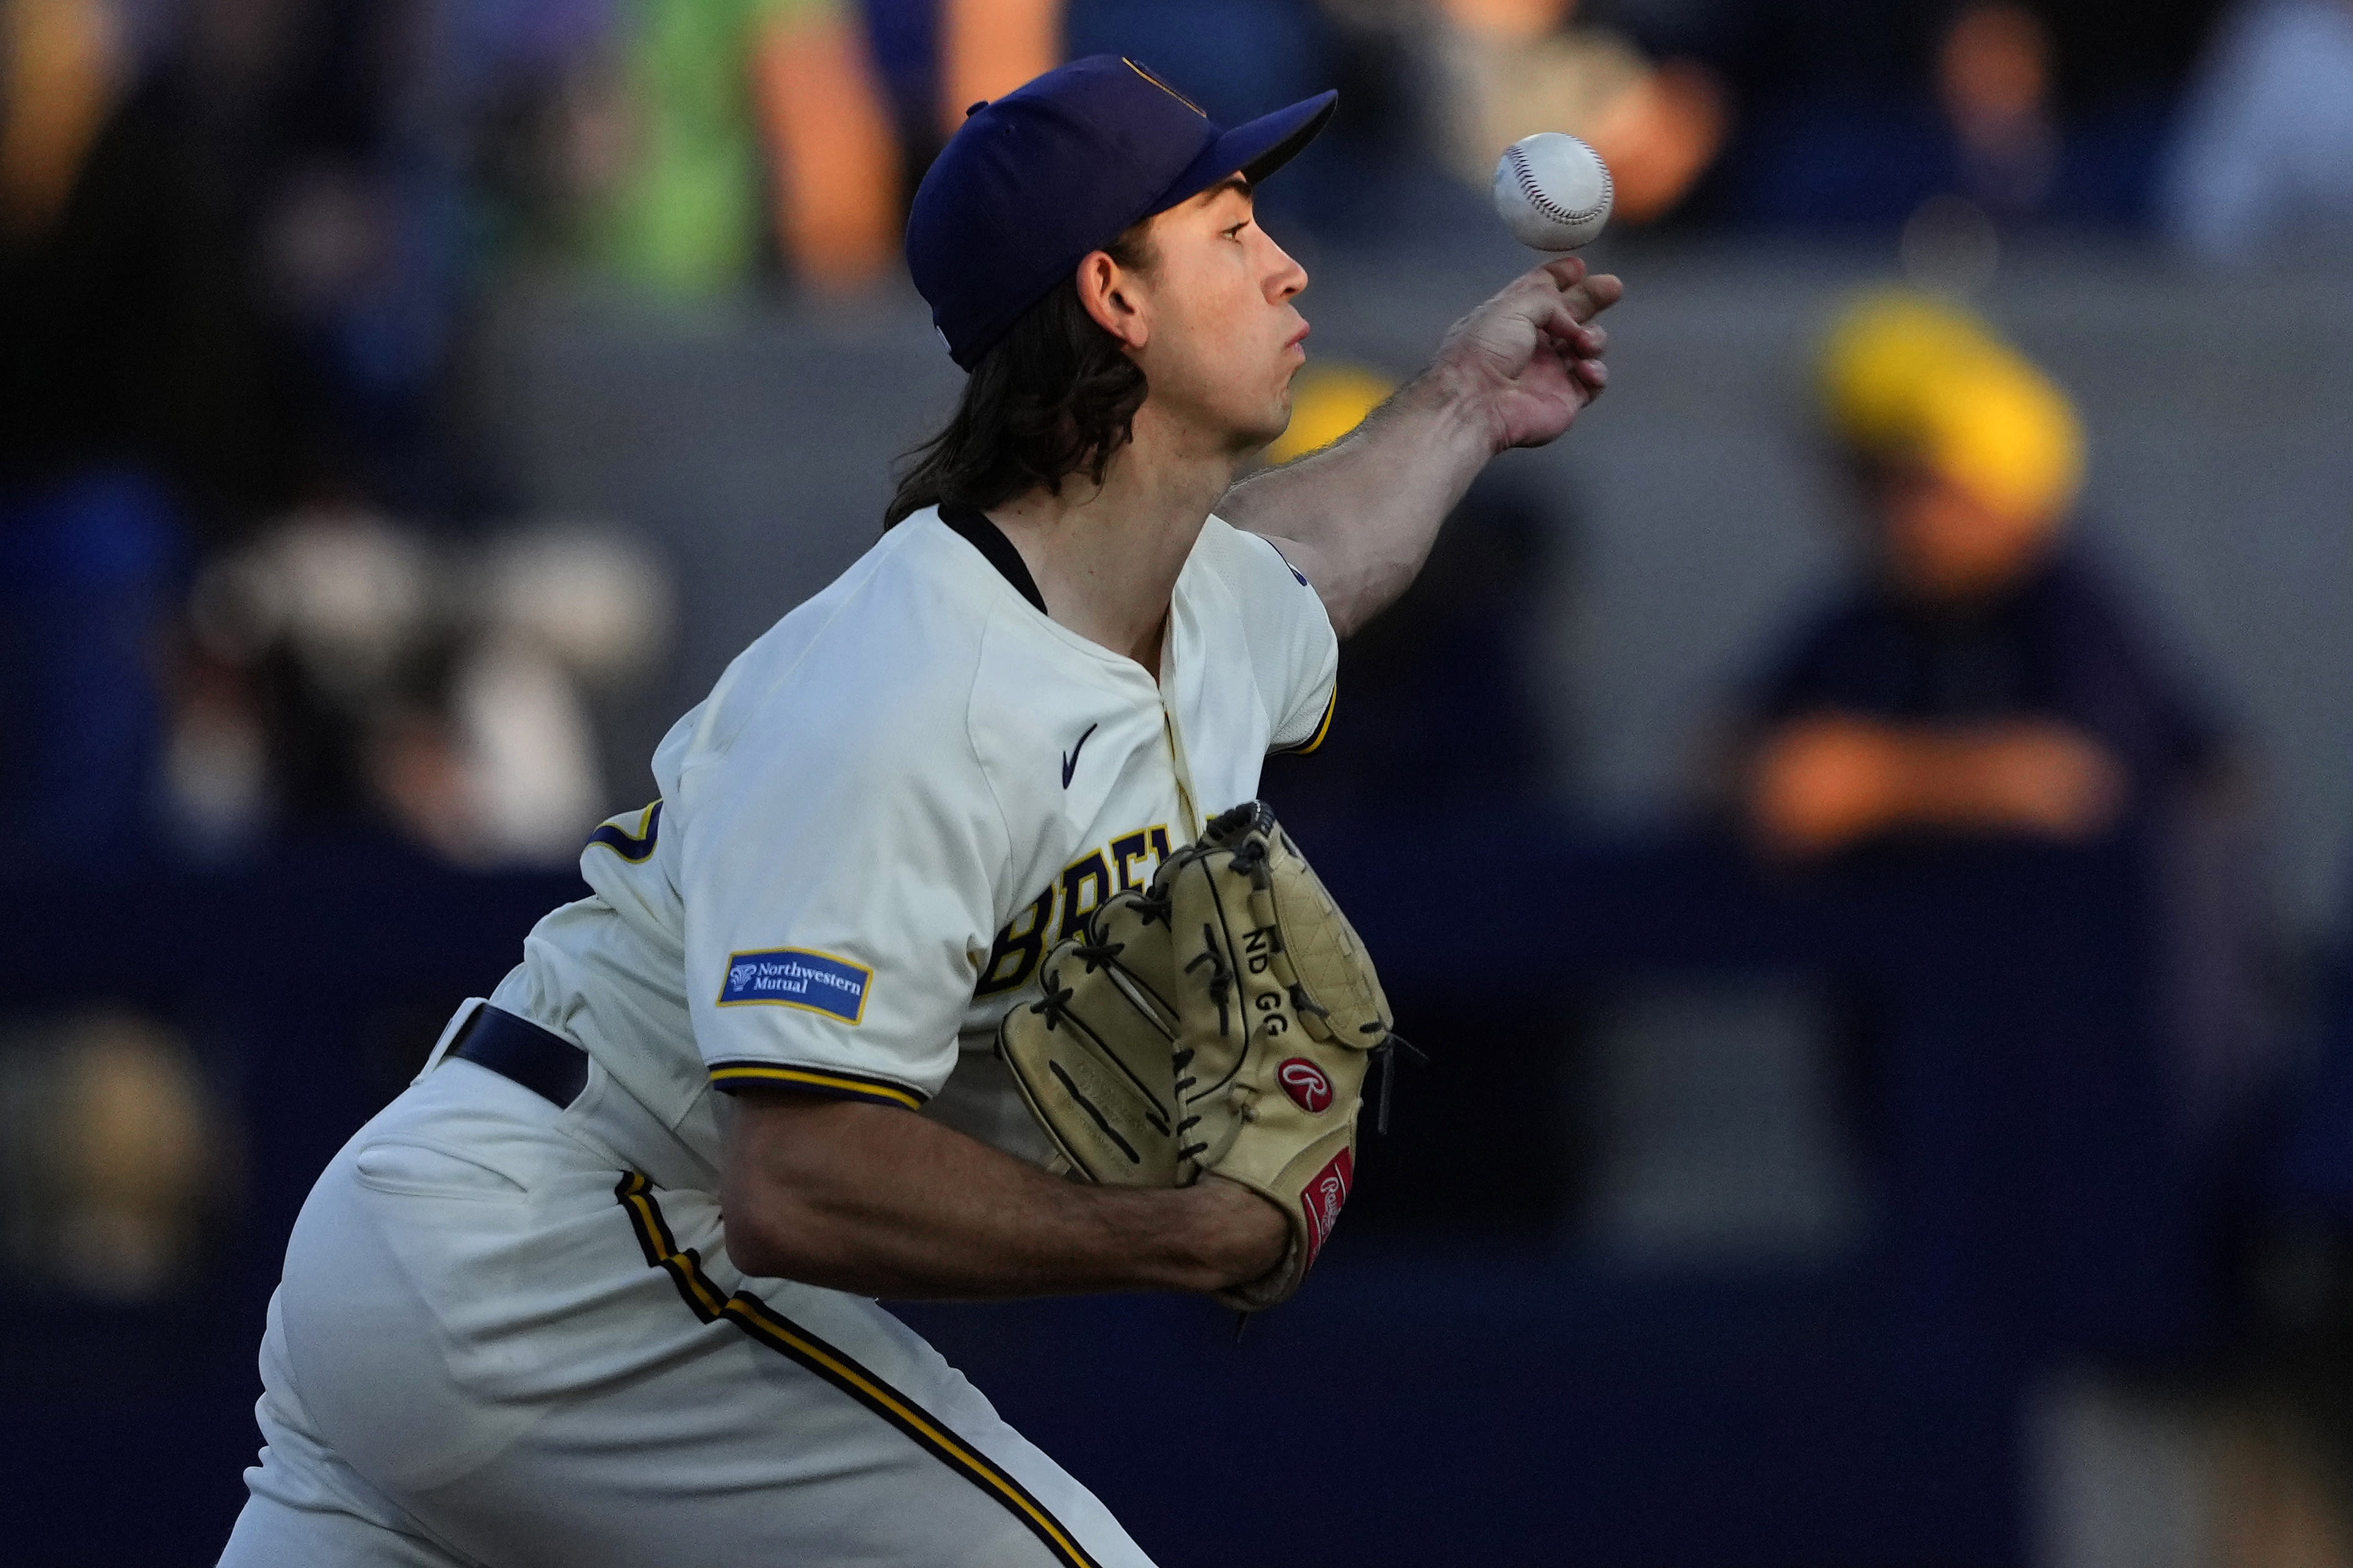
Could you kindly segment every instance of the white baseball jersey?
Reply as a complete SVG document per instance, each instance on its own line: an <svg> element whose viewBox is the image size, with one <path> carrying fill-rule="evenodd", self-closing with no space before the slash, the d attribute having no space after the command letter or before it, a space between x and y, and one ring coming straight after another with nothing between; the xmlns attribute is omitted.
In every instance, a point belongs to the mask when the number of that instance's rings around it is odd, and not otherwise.
<svg viewBox="0 0 2353 1568"><path fill-rule="evenodd" d="M980 515L913 516L744 653L656 753L662 801L598 829L582 864L595 893L543 920L494 1001L586 1047L601 1068L565 1106L467 1059L435 1068L355 1136L318 1181L295 1227L262 1350L264 1449L225 1568L310 1563L406 1568L583 1560L641 1568L676 1562L681 1540L726 1562L955 1563L961 1568L1151 1568L1148 1558L1086 1488L1005 1423L977 1391L871 1299L739 1271L725 1248L713 1085L768 1084L923 1110L1022 1153L1044 1149L988 1045L999 1016L1029 992L1043 951L1112 891L1139 883L1212 812L1253 795L1266 751L1319 740L1332 700L1335 640L1316 596L1268 543L1210 519L1176 585L1159 678L1050 622L1010 544Z"/></svg>
<svg viewBox="0 0 2353 1568"><path fill-rule="evenodd" d="M709 1089L760 1084L923 1110L1011 1152L1041 1160L1047 1149L990 1049L998 1019L1034 987L1042 953L1113 892L1142 883L1214 813L1254 796L1265 754L1319 743L1333 704L1337 640L1318 595L1270 542L1210 517L1176 584L1158 676L1049 619L1016 552L977 511L944 521L935 508L914 514L733 660L707 700L677 722L654 756L660 801L598 829L581 862L594 894L543 919L493 1002L570 1037L715 1168L719 1140Z"/></svg>

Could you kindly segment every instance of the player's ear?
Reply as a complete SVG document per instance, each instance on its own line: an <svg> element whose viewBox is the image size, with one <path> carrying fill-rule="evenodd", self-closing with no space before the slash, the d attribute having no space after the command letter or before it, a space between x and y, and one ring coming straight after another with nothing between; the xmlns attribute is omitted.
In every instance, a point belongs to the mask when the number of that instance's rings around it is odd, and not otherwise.
<svg viewBox="0 0 2353 1568"><path fill-rule="evenodd" d="M1076 279L1079 300L1092 320L1131 352L1144 347L1149 337L1148 318L1136 284L1136 275L1103 250L1095 250L1079 263Z"/></svg>

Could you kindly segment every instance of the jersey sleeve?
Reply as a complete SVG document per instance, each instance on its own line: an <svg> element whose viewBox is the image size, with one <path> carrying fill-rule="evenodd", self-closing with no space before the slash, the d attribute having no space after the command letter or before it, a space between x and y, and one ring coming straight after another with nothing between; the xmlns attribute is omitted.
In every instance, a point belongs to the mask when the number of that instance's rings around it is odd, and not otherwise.
<svg viewBox="0 0 2353 1568"><path fill-rule="evenodd" d="M795 722L754 725L722 755L685 771L681 878L687 991L696 1043L716 1089L778 1088L917 1109L944 1085L957 1058L957 1026L997 925L991 868L1007 860L1002 816L969 746L961 711L860 710L858 701L791 689L769 701L795 707Z"/></svg>
<svg viewBox="0 0 2353 1568"><path fill-rule="evenodd" d="M1339 641L1319 595L1306 578L1264 537L1231 527L1214 516L1208 522L1213 562L1239 605L1257 685L1269 708L1270 752L1313 752L1328 732L1335 701Z"/></svg>

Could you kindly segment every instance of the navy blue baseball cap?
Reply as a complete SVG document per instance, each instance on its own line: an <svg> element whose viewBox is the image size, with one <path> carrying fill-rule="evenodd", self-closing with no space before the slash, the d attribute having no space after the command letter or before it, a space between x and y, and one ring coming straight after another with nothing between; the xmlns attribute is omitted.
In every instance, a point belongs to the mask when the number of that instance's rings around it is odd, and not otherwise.
<svg viewBox="0 0 2353 1568"><path fill-rule="evenodd" d="M956 364L969 371L1019 316L1074 271L1080 260L1138 222L1192 197L1238 172L1255 184L1298 153L1329 121L1338 96L1330 90L1228 131L1147 68L1120 57L1096 55L1056 68L999 100L976 105L922 180L905 233L908 267Z"/></svg>

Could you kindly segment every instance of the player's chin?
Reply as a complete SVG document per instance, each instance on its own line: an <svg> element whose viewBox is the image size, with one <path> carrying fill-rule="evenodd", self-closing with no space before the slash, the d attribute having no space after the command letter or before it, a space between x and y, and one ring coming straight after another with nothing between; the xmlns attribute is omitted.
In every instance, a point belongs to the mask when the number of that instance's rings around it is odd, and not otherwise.
<svg viewBox="0 0 2353 1568"><path fill-rule="evenodd" d="M1243 426L1245 442L1251 451L1260 450L1280 439L1289 428L1292 416L1291 401L1287 388L1257 417L1245 423Z"/></svg>
<svg viewBox="0 0 2353 1568"><path fill-rule="evenodd" d="M1304 367L1304 352L1293 351L1287 354L1272 380L1271 400L1286 428L1293 411L1293 390L1296 378Z"/></svg>

